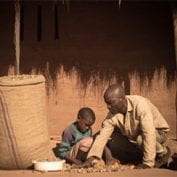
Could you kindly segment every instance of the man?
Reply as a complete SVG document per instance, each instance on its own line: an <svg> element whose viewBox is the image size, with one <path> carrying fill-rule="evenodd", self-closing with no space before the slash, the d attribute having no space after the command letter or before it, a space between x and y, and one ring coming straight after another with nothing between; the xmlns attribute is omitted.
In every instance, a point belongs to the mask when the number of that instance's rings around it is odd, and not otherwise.
<svg viewBox="0 0 177 177"><path fill-rule="evenodd" d="M135 95L126 95L123 87L119 85L112 85L104 92L104 99L106 104L109 111L107 118L104 120L102 128L99 135L96 138L88 154L86 165L91 164L95 158L100 159L102 155L104 147L107 143L114 157L125 162L132 161L135 159L131 158L137 156L142 157L137 159L142 161L135 168L146 168L161 167L167 164L170 153L169 148L164 146L164 144L167 139L167 134L169 131L169 126L164 118L158 110L150 101L143 97ZM112 141L108 140L112 137Z"/></svg>

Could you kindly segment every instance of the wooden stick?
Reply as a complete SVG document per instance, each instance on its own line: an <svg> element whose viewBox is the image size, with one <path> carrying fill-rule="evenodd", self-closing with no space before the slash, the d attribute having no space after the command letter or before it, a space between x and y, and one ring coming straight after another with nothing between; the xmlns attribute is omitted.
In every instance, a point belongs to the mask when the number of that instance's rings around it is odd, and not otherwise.
<svg viewBox="0 0 177 177"><path fill-rule="evenodd" d="M15 61L15 74L18 75L20 74L20 68L19 70L20 66L20 0L16 0L15 3L15 24L14 37L15 53L16 60Z"/></svg>
<svg viewBox="0 0 177 177"><path fill-rule="evenodd" d="M174 42L175 47L175 51L176 61L176 69L177 67L177 11L176 7L172 5L171 8L172 8L173 18L174 33L174 41L175 43ZM176 106L176 141L177 139L177 89L176 92L176 98L175 102Z"/></svg>

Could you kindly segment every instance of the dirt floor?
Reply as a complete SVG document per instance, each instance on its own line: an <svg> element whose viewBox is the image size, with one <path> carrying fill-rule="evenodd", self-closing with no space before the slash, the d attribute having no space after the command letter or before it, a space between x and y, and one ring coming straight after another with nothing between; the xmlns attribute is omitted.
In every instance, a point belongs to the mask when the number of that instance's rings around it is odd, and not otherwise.
<svg viewBox="0 0 177 177"><path fill-rule="evenodd" d="M0 171L0 177L8 176L9 177L41 177L39 176L46 177L56 177L60 176L65 177L91 177L89 176L96 177L104 177L105 175L111 177L118 177L116 176L123 177L145 177L158 177L156 176L165 177L175 177L177 176L177 172L175 171L164 169L151 169L147 170L127 170L119 172L113 172L95 173L91 173L85 174L77 173L59 172L47 172L43 173L34 171L27 170L11 171Z"/></svg>
<svg viewBox="0 0 177 177"><path fill-rule="evenodd" d="M92 172L88 173L81 171L83 172L64 172L60 171L54 172L42 172L31 170L0 170L0 177L8 176L9 177L41 177L39 176L48 177L56 177L60 176L65 177L92 177L104 177L105 175L111 177L117 177L115 176L124 177L149 177L158 177L156 176L165 177L176 177L177 175L177 171L169 169L156 169L158 168L141 170L126 168L127 167L120 169L120 171L112 172ZM171 148L172 154L175 152L177 152L177 140L173 138L169 138L167 145ZM56 143L58 143L58 138L60 137L51 137L52 140L50 140L50 147L51 149L55 147ZM171 159L170 158L169 163L173 160Z"/></svg>

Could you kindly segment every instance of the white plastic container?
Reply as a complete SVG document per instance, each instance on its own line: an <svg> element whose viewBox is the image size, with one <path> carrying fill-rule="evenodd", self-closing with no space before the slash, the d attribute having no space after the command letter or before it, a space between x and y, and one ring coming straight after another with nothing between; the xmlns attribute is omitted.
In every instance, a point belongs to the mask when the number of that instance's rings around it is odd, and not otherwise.
<svg viewBox="0 0 177 177"><path fill-rule="evenodd" d="M65 160L60 160L58 161L33 161L34 166L34 170L39 171L47 171L45 172L50 171L59 171L63 169L63 166L65 162Z"/></svg>

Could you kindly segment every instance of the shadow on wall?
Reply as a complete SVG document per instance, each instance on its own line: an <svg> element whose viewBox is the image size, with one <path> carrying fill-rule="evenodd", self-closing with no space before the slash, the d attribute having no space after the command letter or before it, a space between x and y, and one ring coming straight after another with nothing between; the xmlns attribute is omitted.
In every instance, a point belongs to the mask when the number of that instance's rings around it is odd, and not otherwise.
<svg viewBox="0 0 177 177"><path fill-rule="evenodd" d="M129 74L135 72L139 73L142 83L145 77L148 77L150 83L155 71L160 71L163 67L167 72L167 86L174 80L176 68L173 29L173 23L171 11L169 4L165 2L123 2L120 9L117 7L115 2L71 2L68 10L61 2L22 2L21 10L21 73L30 73L33 71L43 73L46 77L48 81L51 77L54 82L60 69L63 68L68 75L72 75L72 71L76 69L78 76L78 80L85 89L90 82L94 87L100 84L109 83L114 77L118 82L125 81L127 92L129 92ZM0 46L3 50L0 51L0 76L7 74L9 65L14 65L15 56L14 53L13 36L14 22L12 17L14 16L14 9L13 2L0 2L0 26L2 27L0 33Z"/></svg>

